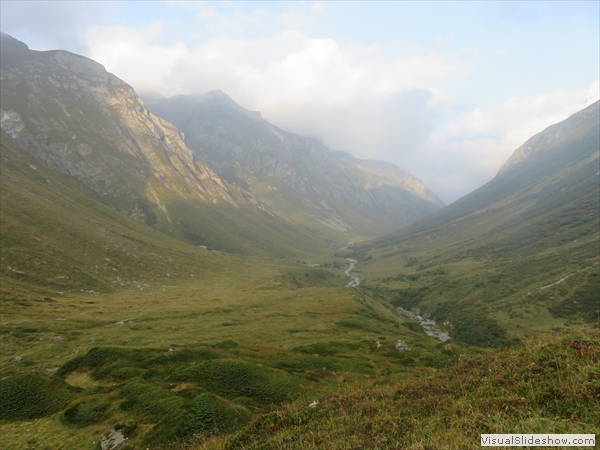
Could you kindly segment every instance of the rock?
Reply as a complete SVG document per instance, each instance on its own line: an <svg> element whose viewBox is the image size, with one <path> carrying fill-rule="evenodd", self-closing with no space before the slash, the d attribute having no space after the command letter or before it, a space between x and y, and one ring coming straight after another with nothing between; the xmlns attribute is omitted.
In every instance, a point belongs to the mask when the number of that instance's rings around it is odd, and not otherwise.
<svg viewBox="0 0 600 450"><path fill-rule="evenodd" d="M100 439L100 445L102 450L117 450L123 447L127 444L128 438L124 437L121 431L112 429L109 433L102 435Z"/></svg>
<svg viewBox="0 0 600 450"><path fill-rule="evenodd" d="M397 351L402 352L410 352L412 349L403 341L399 340L396 344L395 348L396 348Z"/></svg>
<svg viewBox="0 0 600 450"><path fill-rule="evenodd" d="M452 344L446 344L444 348L444 349L449 351L452 350Z"/></svg>

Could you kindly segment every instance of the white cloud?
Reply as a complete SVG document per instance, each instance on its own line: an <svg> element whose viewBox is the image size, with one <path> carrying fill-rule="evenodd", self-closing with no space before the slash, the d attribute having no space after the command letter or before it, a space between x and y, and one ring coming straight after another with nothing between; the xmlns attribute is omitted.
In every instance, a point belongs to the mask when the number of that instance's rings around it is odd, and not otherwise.
<svg viewBox="0 0 600 450"><path fill-rule="evenodd" d="M349 151L359 156L380 158L402 148L406 150L415 140L404 124L408 120L415 129L424 129L414 121L409 109L414 107L415 93L420 92L419 113L435 114L436 109L452 100L445 83L451 78L464 75L475 69L451 53L446 55L435 53L398 58L383 45L342 47L334 39L313 39L298 31L287 31L267 38L251 39L221 37L210 39L191 50L181 42L165 48L152 44L163 24L156 23L143 30L123 27L93 28L87 36L91 56L104 64L107 68L141 91L154 91L168 96L180 93L201 93L215 89L221 89L247 108L260 110L266 118L282 128L308 135L319 135L328 145ZM405 137L402 144L392 142L394 135L397 139L402 133ZM403 96L407 103L397 100Z"/></svg>
<svg viewBox="0 0 600 450"><path fill-rule="evenodd" d="M510 99L485 109L475 109L461 114L443 130L431 135L430 139L421 147L419 157L411 157L407 164L416 174L421 176L431 189L447 201L453 201L480 186L494 177L503 163L528 139L551 125L561 121L599 99L599 83L596 79L588 89L572 91L563 90Z"/></svg>
<svg viewBox="0 0 600 450"><path fill-rule="evenodd" d="M93 59L103 64L108 71L114 73L125 81L141 91L152 91L157 90L157 86L165 85L171 76L173 67L177 61L189 57L190 53L186 46L182 43L177 43L169 47L162 47L150 43L162 34L164 23L157 21L139 30L124 26L108 27L92 27L87 31L86 38L89 48L88 55Z"/></svg>
<svg viewBox="0 0 600 450"><path fill-rule="evenodd" d="M343 46L331 38L312 38L288 23L286 31L259 38L213 37L192 48L181 42L166 46L155 44L163 31L163 22L156 22L143 29L124 27L95 27L87 33L88 54L141 92L156 92L165 95L201 93L220 88L244 107L261 111L267 120L285 129L305 135L319 137L330 147L347 151L361 158L385 159L413 172L447 202L453 201L491 179L514 150L530 137L544 128L565 118L598 98L598 80L588 90L574 91L562 90L510 99L486 108L475 108L456 114L457 102L452 96L451 81L464 78L477 69L453 52L395 52L396 48L411 46L408 42L363 46L355 45ZM265 11L224 15L205 5L194 10L200 20L222 31L260 26L275 16ZM314 4L312 10L277 15L279 22L295 21L299 27L310 21L311 14L319 14L324 7Z"/></svg>

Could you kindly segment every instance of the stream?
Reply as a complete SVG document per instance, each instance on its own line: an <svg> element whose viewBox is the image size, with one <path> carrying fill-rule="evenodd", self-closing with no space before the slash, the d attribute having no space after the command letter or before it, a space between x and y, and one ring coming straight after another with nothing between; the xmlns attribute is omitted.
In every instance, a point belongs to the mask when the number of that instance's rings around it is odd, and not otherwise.
<svg viewBox="0 0 600 450"><path fill-rule="evenodd" d="M425 318L418 314L421 312L418 309L416 313L403 309L405 308L397 307L398 311L404 315L420 324L423 328L425 333L429 336L434 337L443 342L445 342L451 339L450 334L437 326L435 320L429 318ZM357 287L360 285L360 281L359 277L349 274L355 267L358 262L356 259L346 258L350 265L348 268L344 270L345 275L352 279L347 285L347 287ZM444 323L444 325L449 325L449 323Z"/></svg>
<svg viewBox="0 0 600 450"><path fill-rule="evenodd" d="M399 311L404 315L419 323L423 328L425 333L429 336L434 337L438 339L443 342L450 340L451 338L448 332L444 331L437 326L435 320L423 317L419 315L419 311L417 309L417 313L406 310L401 307L397 307L398 311ZM444 323L444 325L449 325L449 323Z"/></svg>
<svg viewBox="0 0 600 450"><path fill-rule="evenodd" d="M357 276L350 275L350 273L354 268L358 262L356 259L348 258L345 259L350 262L350 266L344 271L345 275L353 279L347 285L347 287L358 287L360 284L360 280Z"/></svg>

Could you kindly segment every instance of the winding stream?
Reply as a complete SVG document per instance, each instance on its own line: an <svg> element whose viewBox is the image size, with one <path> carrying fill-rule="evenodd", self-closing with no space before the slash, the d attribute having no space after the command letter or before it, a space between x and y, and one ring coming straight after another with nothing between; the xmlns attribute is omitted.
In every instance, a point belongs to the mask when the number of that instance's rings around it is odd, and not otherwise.
<svg viewBox="0 0 600 450"><path fill-rule="evenodd" d="M423 327L424 331L428 336L436 338L443 342L450 340L451 338L448 332L437 326L435 320L429 318L425 318L419 315L420 311L412 312L398 306L398 311L412 320L417 322ZM352 279L347 285L347 287L358 287L360 284L360 278L349 273L354 269L358 262L356 259L350 258L345 258L351 265L346 269L344 271L345 275ZM447 326L447 323L443 324Z"/></svg>
<svg viewBox="0 0 600 450"><path fill-rule="evenodd" d="M407 310L401 307L397 307L397 310L401 312L402 314L419 323L423 327L424 331L428 336L436 338L443 342L445 342L451 339L449 333L439 328L436 324L435 320L423 317L419 315L419 312L415 313ZM444 325L448 325L448 323L444 323Z"/></svg>
<svg viewBox="0 0 600 450"><path fill-rule="evenodd" d="M350 262L350 266L344 271L345 275L353 279L347 285L347 287L358 287L360 284L360 279L354 275L350 275L350 273L354 268L358 262L356 259L348 258L345 259Z"/></svg>

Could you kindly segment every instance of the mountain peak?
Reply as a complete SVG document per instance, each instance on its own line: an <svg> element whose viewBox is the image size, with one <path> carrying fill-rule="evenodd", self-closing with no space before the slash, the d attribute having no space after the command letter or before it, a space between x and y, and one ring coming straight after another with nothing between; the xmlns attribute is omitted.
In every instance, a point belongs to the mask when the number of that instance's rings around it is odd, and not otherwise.
<svg viewBox="0 0 600 450"><path fill-rule="evenodd" d="M218 89L217 90L213 90L209 91L202 95L205 99L220 98L227 99L233 101L229 95Z"/></svg>
<svg viewBox="0 0 600 450"><path fill-rule="evenodd" d="M2 48L11 48L16 49L27 50L30 48L26 44L22 42L3 32L0 32L0 44Z"/></svg>

